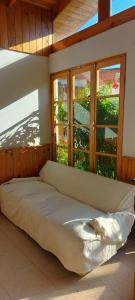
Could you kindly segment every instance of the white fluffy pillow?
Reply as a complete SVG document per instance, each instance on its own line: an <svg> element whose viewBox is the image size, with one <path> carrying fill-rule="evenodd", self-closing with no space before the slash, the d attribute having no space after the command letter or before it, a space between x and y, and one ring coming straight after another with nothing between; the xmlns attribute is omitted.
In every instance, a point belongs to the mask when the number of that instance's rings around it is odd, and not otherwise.
<svg viewBox="0 0 135 300"><path fill-rule="evenodd" d="M102 216L94 219L90 221L90 224L95 231L95 232L99 239L103 241L108 244L113 244L122 243L124 244L130 232L135 220L135 215L129 212L119 212L117 213L107 214L106 216Z"/></svg>

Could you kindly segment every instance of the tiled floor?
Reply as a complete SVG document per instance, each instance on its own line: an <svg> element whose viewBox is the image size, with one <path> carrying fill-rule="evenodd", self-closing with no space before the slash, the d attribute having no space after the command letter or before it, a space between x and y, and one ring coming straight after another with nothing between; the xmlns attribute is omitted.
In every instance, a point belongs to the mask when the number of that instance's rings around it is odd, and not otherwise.
<svg viewBox="0 0 135 300"><path fill-rule="evenodd" d="M132 238L129 239L127 245L112 259L104 265L97 268L86 276L82 278L70 272L66 271L55 257L42 249L24 233L8 221L4 216L0 214L0 300L15 300L19 299L28 300L79 300L133 300L133 272L135 268L135 240Z"/></svg>

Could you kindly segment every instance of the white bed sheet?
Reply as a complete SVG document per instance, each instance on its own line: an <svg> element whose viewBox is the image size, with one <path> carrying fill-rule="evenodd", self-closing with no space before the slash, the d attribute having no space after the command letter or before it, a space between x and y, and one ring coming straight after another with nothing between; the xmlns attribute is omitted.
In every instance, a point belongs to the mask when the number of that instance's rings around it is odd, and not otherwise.
<svg viewBox="0 0 135 300"><path fill-rule="evenodd" d="M89 221L104 214L104 213L76 200L59 193L55 188L43 182L38 178L30 178L28 179L12 180L12 181L0 186L0 204L2 213L10 220L28 234L44 249L51 252L56 255L63 265L69 270L77 273L83 275L90 271L95 267L103 263L113 256L117 251L119 245L108 245L98 239L93 229L89 225Z"/></svg>

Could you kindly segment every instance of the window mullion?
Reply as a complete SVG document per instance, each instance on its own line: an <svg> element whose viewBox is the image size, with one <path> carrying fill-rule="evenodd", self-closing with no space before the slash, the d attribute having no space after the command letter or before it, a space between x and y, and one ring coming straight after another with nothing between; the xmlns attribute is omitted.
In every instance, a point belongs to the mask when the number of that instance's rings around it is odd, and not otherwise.
<svg viewBox="0 0 135 300"><path fill-rule="evenodd" d="M91 104L90 113L90 148L89 146L90 152L90 171L94 172L95 170L95 103L96 97L95 99L96 93L96 66L97 65L93 64L91 66L91 101L90 106Z"/></svg>

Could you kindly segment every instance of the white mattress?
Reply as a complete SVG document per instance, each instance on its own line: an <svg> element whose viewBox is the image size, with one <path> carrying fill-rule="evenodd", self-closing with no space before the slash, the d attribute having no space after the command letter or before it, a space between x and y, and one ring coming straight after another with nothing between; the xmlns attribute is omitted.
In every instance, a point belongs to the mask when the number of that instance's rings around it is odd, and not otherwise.
<svg viewBox="0 0 135 300"><path fill-rule="evenodd" d="M114 245L108 245L98 240L94 231L88 223L90 219L103 215L104 213L76 200L59 193L55 188L43 182L38 178L31 178L27 179L12 180L8 183L0 186L0 204L2 213L10 220L33 238L42 248L51 252L58 257L62 264L69 270L77 273L83 275L90 271L95 267L103 263L113 256L117 252L118 246Z"/></svg>

